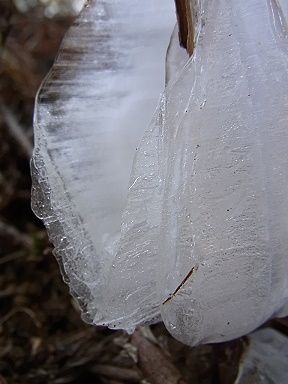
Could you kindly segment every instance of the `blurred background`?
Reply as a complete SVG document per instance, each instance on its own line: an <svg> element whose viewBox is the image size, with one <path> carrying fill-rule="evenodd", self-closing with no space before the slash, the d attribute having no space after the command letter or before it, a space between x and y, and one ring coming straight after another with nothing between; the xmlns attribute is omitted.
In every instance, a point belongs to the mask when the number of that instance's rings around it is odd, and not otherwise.
<svg viewBox="0 0 288 384"><path fill-rule="evenodd" d="M0 0L0 304L0 384L13 383L95 383L144 383L158 384L213 383L228 384L234 382L240 357L246 342L245 338L230 343L189 348L172 339L161 324L137 332L131 337L123 333L90 326L82 322L78 308L63 282L43 225L33 214L30 207L30 190L31 186L29 163L33 146L33 130L32 126L34 101L37 90L52 64L64 34L84 5L84 0ZM274 326L287 331L287 325L278 321Z"/></svg>

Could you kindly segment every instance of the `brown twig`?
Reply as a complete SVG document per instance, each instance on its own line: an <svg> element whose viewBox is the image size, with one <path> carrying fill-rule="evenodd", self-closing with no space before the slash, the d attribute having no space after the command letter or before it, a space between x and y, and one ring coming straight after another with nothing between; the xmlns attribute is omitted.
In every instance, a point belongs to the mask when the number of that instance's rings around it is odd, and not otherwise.
<svg viewBox="0 0 288 384"><path fill-rule="evenodd" d="M4 222L0 220L0 233L1 235L5 235L10 237L14 240L16 244L20 244L27 249L31 249L33 243L30 237L25 234L20 232L17 228ZM15 256L12 256L12 259L15 259ZM6 257L9 258L9 256ZM16 258L18 257L17 255Z"/></svg>
<svg viewBox="0 0 288 384"><path fill-rule="evenodd" d="M11 135L18 143L29 160L30 160L32 153L33 148L31 143L29 139L26 135L24 130L21 126L12 112L6 106L2 104L1 107L1 111L3 118L4 121L8 128Z"/></svg>
<svg viewBox="0 0 288 384"><path fill-rule="evenodd" d="M36 315L30 308L24 307L20 306L22 307L18 307L12 310L1 318L0 319L0 326L1 326L9 320L10 318L19 313L23 313L30 317L33 322L37 328L39 328L41 327L41 323L40 322L37 318Z"/></svg>
<svg viewBox="0 0 288 384"><path fill-rule="evenodd" d="M134 383L138 383L141 379L140 375L139 374L136 370L108 365L97 365L92 368L93 372L97 373L99 375L104 376L111 379L127 382Z"/></svg>
<svg viewBox="0 0 288 384"><path fill-rule="evenodd" d="M194 34L193 29L192 12L190 4L190 0L175 0L176 9L178 25L179 29L179 37L180 45L185 48L190 56L192 55L194 47Z"/></svg>
<svg viewBox="0 0 288 384"><path fill-rule="evenodd" d="M143 373L144 377L152 384L186 384L181 374L173 363L169 358L167 354L164 353L158 345L156 345L141 335L140 331L135 331L132 337L132 344L137 348L138 354L138 364L140 369Z"/></svg>
<svg viewBox="0 0 288 384"><path fill-rule="evenodd" d="M183 286L188 280L192 275L194 271L198 269L198 267L193 266L192 268L182 281L175 290L163 303L163 305L169 301L170 301L172 297L174 297L177 293Z"/></svg>
<svg viewBox="0 0 288 384"><path fill-rule="evenodd" d="M7 384L7 382L3 376L1 374L0 376L0 384Z"/></svg>
<svg viewBox="0 0 288 384"><path fill-rule="evenodd" d="M276 318L272 320L268 323L269 326L275 329L285 335L288 336L288 317L284 317L286 318Z"/></svg>

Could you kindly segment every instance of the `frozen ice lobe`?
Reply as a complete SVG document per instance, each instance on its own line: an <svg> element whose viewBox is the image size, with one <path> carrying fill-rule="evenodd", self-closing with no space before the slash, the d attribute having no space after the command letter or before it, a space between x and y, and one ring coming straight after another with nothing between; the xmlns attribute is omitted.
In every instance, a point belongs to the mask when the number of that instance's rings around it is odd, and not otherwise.
<svg viewBox="0 0 288 384"><path fill-rule="evenodd" d="M191 0L194 43L194 50L190 59L179 45L173 0L158 1L122 0L98 0L83 12L64 40L59 56L39 93L35 111L35 148L32 162L33 180L33 210L44 220L64 274L72 292L82 305L85 319L96 324L132 331L138 325L162 319L170 333L183 342L191 345L229 340L251 332L272 316L288 316L288 21L288 4L286 0Z"/></svg>
<svg viewBox="0 0 288 384"><path fill-rule="evenodd" d="M169 292L174 292L194 265L194 270L191 276L177 293L161 309L163 319L167 327L176 338L190 344L228 340L249 332L275 314L287 315L288 281L288 160L287 152L288 138L288 54L287 2L254 0L250 1L221 1L202 1L201 27L193 56L184 70L165 98L167 123L161 133L161 149L163 155L160 167L162 174L162 201L161 252L172 264L168 267L165 283ZM189 97L181 91L185 106L181 97L173 97L184 84L189 90Z"/></svg>
<svg viewBox="0 0 288 384"><path fill-rule="evenodd" d="M35 111L35 149L32 163L33 177L33 209L45 222L65 276L75 297L79 298L84 308L84 317L92 322L97 312L98 323L104 322L102 311L106 311L106 296L103 286L112 283L109 275L118 246L121 226L121 213L125 206L133 158L144 131L150 122L165 84L165 60L167 48L176 19L173 0L161 2L151 0L145 1L145 8L142 1L97 0L87 7L65 37L59 55L38 96ZM111 288L116 301L123 301Z"/></svg>

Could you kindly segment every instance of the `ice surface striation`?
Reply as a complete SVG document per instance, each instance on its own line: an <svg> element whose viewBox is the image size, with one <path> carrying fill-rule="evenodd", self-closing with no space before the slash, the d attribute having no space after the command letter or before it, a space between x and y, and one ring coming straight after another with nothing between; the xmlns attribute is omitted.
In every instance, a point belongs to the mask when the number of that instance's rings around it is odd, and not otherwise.
<svg viewBox="0 0 288 384"><path fill-rule="evenodd" d="M59 55L38 96L35 112L35 149L32 163L33 173L33 210L44 220L71 289L84 305L85 318L93 322L96 313L101 317L98 307L105 306L106 294L101 287L111 281L109 274L118 246L121 224L121 213L125 206L133 157L145 129L150 122L165 84L165 56L171 33L176 21L173 1L157 2L153 0L145 1L145 8L140 0L133 1L98 0L87 7L65 37ZM116 297L121 301L125 298Z"/></svg>
<svg viewBox="0 0 288 384"><path fill-rule="evenodd" d="M178 42L175 12L173 1L137 0L98 0L85 10L65 38L58 58L39 93L35 111L35 148L32 162L33 182L33 210L44 220L64 274L74 295L81 303L85 319L91 322L132 331L137 325L162 319L170 333L181 341L191 345L229 340L250 332L272 316L288 314L288 11L287 0L192 0L195 47L190 60ZM166 88L160 99L165 79L165 56L171 34L166 63Z"/></svg>

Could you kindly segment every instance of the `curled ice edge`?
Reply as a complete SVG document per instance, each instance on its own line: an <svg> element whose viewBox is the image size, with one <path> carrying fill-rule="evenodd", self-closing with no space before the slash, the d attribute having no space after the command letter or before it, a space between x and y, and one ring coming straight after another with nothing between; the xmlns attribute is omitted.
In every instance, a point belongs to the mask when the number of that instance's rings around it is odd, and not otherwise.
<svg viewBox="0 0 288 384"><path fill-rule="evenodd" d="M74 260L78 257L82 257L84 263L85 258L89 259L89 250L93 247L80 215L77 215L67 191L60 176L52 165L51 159L46 149L44 153L45 143L45 139L39 135L40 129L37 118L38 112L38 99L41 92L46 83L49 79L53 71L53 67L43 82L38 92L36 99L34 118L35 134L35 146L31 162L32 184L32 211L45 223L49 237L55 248L53 252L59 264L64 282L68 284L70 292L79 304L82 313L82 317L85 322L111 327L113 329L118 329L116 322L122 324L119 328L123 329L123 320L126 321L132 318L135 326L153 322L153 321L159 321L160 312L159 308L152 308L149 316L144 317L135 311L127 316L112 320L107 323L101 320L101 313L99 313L97 306L89 307L89 303L93 301L95 304L95 296L92 297L91 289L85 281L85 278L82 278L73 271L73 266ZM57 184L62 193L62 197L61 204L55 199L53 191L49 185ZM183 69L178 74L173 83L168 85L163 94L161 100L165 99L165 95L173 86L181 76L182 72L194 57L192 56ZM199 23L197 31L196 44L201 28L201 23ZM275 0L268 0L270 4L279 5ZM95 278L95 287L100 285L99 279ZM126 329L130 334L134 330L132 326ZM53 172L48 173L47 168L50 163L50 168ZM73 235L74 231L77 232L77 242ZM159 104L155 113L159 112Z"/></svg>
<svg viewBox="0 0 288 384"><path fill-rule="evenodd" d="M35 99L33 126L34 126L34 149L30 164L32 181L31 202L31 208L35 215L44 222L49 238L54 247L53 253L59 265L63 281L68 285L70 293L78 304L81 312L81 318L87 323L107 327L113 329L123 329L131 334L137 326L151 324L161 321L160 307L162 302L148 310L138 309L127 315L105 321L103 315L97 306L93 305L101 295L101 279L99 275L95 276L92 295L91 284L85 283L85 278L78 275L73 268L74 261L81 257L83 265L87 256L87 263L91 261L90 253L95 253L95 249L86 229L84 223L73 204L65 187L62 177L57 171L46 148L45 131L38 123L40 98L54 72L54 66L60 56L57 55L53 65L40 86ZM163 106L165 106L166 95L181 78L182 74L191 61L195 59L194 53L183 67L167 85L160 96L150 123L144 132L141 141L145 140L146 133L163 112ZM202 27L202 20L204 16L202 0L196 0L199 17L196 21L194 37L196 46ZM78 25L89 10L84 8L77 20ZM57 185L58 195L61 191L61 201L54 196L54 190L51 186ZM65 45L65 40L69 34L70 28L63 39L59 49L59 54ZM136 152L133 162L131 176L137 156ZM77 240L73 234L77 232ZM96 291L100 296L95 296ZM127 189L131 183L131 178Z"/></svg>

